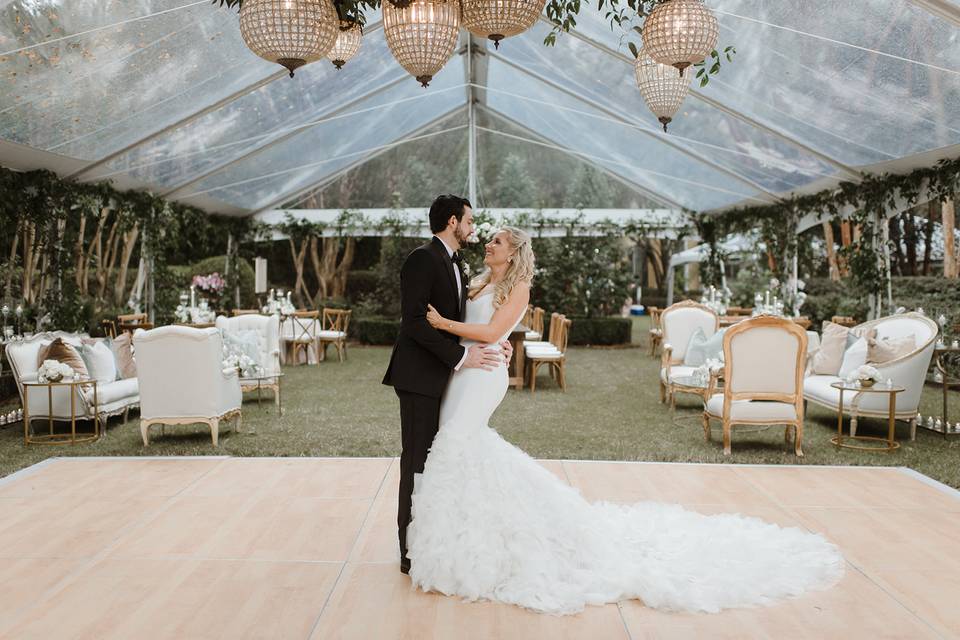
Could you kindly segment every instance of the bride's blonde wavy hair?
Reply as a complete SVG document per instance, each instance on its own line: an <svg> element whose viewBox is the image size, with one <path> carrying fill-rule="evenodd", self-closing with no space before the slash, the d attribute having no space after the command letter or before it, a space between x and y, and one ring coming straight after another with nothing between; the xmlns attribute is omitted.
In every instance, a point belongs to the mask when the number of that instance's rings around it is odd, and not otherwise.
<svg viewBox="0 0 960 640"><path fill-rule="evenodd" d="M493 303L495 308L499 307L506 301L516 284L522 282L531 283L534 277L535 259L529 234L518 228L509 226L504 226L495 233L506 232L508 243L513 252L503 279L495 285ZM468 294L471 298L490 283L491 271L489 267L471 280Z"/></svg>

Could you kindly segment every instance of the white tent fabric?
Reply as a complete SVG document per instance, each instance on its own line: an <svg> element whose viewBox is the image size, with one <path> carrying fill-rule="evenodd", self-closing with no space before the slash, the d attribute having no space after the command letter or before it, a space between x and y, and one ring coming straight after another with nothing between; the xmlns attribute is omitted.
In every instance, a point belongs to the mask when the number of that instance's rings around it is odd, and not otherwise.
<svg viewBox="0 0 960 640"><path fill-rule="evenodd" d="M704 88L695 87L666 135L647 110L634 83L631 59L622 38L592 6L585 5L574 33L562 35L554 48L542 46L550 25L540 22L526 34L505 40L498 52L463 34L458 52L425 91L393 61L383 37L379 15L370 15L360 54L338 73L326 60L306 66L291 81L283 70L251 54L240 38L236 13L202 1L180 0L5 0L0 3L0 164L17 168L49 167L84 181L110 179L122 186L137 186L216 212L248 215L277 207L386 149L429 131L467 125L466 113L474 106L526 132L530 140L547 141L601 168L669 208L714 211L741 204L772 202L786 193L816 190L856 177L861 169L905 171L960 152L960 4L943 0L865 0L812 7L802 0L708 0L721 25L720 46L735 45L739 54Z"/></svg>

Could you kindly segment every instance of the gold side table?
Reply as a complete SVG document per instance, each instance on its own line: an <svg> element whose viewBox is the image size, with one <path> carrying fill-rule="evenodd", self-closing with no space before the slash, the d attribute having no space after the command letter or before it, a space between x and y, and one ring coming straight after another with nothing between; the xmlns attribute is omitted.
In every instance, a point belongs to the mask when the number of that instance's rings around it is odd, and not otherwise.
<svg viewBox="0 0 960 640"><path fill-rule="evenodd" d="M831 438L831 442L839 448L846 448L864 451L881 452L893 452L901 446L895 439L896 394L903 392L906 388L895 386L889 386L883 383L876 383L869 387L864 387L856 383L841 382L833 382L830 386L839 390L838 417L837 435ZM885 393L889 394L888 415L888 438L855 435L843 435L843 416L844 412L843 397L845 391L857 393ZM845 443L845 440L865 442L883 443L882 446L869 446ZM853 408L852 413L855 419L857 410Z"/></svg>
<svg viewBox="0 0 960 640"><path fill-rule="evenodd" d="M278 415L283 415L281 389L281 379L284 375L283 371L270 374L257 375L246 377L240 377L239 381L242 393L255 390L257 391L257 399L258 407L261 406L262 396L262 389L269 389L273 391L275 403L277 407Z"/></svg>
<svg viewBox="0 0 960 640"><path fill-rule="evenodd" d="M24 438L24 444L75 444L96 441L101 435L98 399L98 388L96 379L83 378L66 380L39 382L23 382ZM49 432L42 435L31 433L31 417L29 413L29 393L31 389L44 386L47 390ZM70 433L54 434L53 400L54 388L65 388L70 396L70 418L71 428ZM92 433L77 433L76 426L77 417L76 412L77 395L86 386L93 386L93 421L94 429Z"/></svg>

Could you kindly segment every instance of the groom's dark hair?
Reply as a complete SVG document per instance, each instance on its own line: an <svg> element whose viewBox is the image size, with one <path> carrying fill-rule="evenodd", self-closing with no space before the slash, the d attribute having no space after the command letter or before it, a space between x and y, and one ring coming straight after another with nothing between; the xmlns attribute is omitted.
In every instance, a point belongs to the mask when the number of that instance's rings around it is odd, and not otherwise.
<svg viewBox="0 0 960 640"><path fill-rule="evenodd" d="M431 232L436 233L442 232L447 226L448 221L451 216L456 216L457 220L460 221L465 212L464 207L472 207L470 201L464 198L450 194L438 196L433 202L429 211L429 220Z"/></svg>

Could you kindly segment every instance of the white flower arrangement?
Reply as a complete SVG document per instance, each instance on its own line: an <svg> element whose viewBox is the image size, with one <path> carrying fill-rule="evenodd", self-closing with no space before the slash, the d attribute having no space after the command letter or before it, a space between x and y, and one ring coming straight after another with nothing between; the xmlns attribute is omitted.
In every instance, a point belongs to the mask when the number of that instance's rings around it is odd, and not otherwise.
<svg viewBox="0 0 960 640"><path fill-rule="evenodd" d="M191 322L191 317L189 309L182 304L179 304L176 308L174 312L175 318L178 323L186 324Z"/></svg>
<svg viewBox="0 0 960 640"><path fill-rule="evenodd" d="M69 379L74 376L74 370L68 365L55 360L49 359L43 361L38 370L38 380L41 382L57 382L65 378Z"/></svg>
<svg viewBox="0 0 960 640"><path fill-rule="evenodd" d="M864 386L869 386L881 380L881 375L878 369L870 365L865 365L860 366L849 375L848 382L852 382L859 381Z"/></svg>
<svg viewBox="0 0 960 640"><path fill-rule="evenodd" d="M252 377L258 375L262 368L246 354L233 354L226 357L223 361L223 365L224 369L236 369L241 377Z"/></svg>

